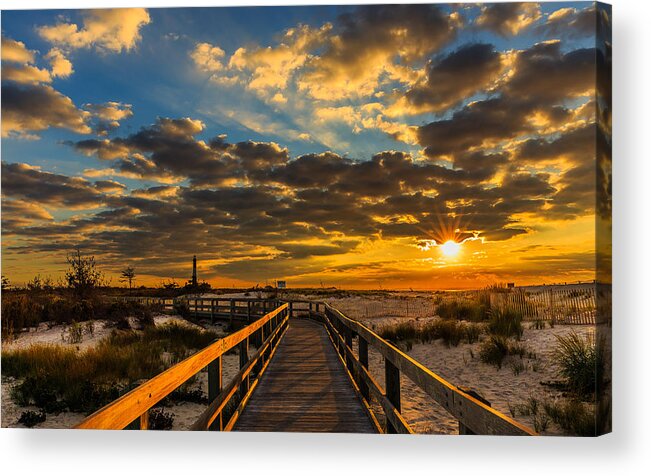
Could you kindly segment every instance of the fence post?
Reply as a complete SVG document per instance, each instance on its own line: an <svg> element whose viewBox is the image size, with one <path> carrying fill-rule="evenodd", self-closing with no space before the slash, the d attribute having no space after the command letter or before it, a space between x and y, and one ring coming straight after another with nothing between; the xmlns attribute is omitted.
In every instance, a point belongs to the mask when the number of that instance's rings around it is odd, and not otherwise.
<svg viewBox="0 0 651 476"><path fill-rule="evenodd" d="M359 344L358 350L359 354L359 360L362 367L366 370L368 370L368 344L366 340L361 336L358 336ZM360 375L358 384L360 388L361 393L366 402L370 402L370 397L368 385L362 375Z"/></svg>
<svg viewBox="0 0 651 476"><path fill-rule="evenodd" d="M387 397L399 413L401 411L400 384L400 371L389 359L385 359L385 372L386 394ZM387 418L387 433L393 434L397 433L397 429L392 425Z"/></svg>
<svg viewBox="0 0 651 476"><path fill-rule="evenodd" d="M293 301L291 301L290 300L288 309L289 317L292 318L293 316Z"/></svg>
<svg viewBox="0 0 651 476"><path fill-rule="evenodd" d="M213 402L219 395L222 389L222 357L220 356L211 362L208 366L208 397L210 402ZM214 430L221 431L223 428L223 423L222 414L221 412L210 427L210 430Z"/></svg>

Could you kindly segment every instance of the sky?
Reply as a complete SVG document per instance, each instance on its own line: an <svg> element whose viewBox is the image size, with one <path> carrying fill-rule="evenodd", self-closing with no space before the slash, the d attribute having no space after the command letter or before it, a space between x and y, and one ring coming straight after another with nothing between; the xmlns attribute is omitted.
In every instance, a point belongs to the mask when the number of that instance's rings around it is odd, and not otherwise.
<svg viewBox="0 0 651 476"><path fill-rule="evenodd" d="M289 286L330 286L365 289L456 289L481 287L496 282L532 284L596 279L596 262L608 262L610 254L610 76L597 80L597 65L609 68L610 16L589 2L540 3L81 10L2 11L2 274L18 285L37 275L59 279L66 269L66 255L77 248L94 258L114 285L125 266L135 267L137 284L154 285L173 278L181 284L190 277L192 256L197 255L200 278L220 287L246 286L286 280ZM442 244L459 243L450 254Z"/></svg>

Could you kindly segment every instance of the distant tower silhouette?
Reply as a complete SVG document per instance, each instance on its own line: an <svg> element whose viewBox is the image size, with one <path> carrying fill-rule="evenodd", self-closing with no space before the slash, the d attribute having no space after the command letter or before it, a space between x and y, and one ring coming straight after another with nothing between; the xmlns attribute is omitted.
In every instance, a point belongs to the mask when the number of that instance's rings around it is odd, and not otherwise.
<svg viewBox="0 0 651 476"><path fill-rule="evenodd" d="M197 260L196 259L196 255L194 255L193 258L193 267L192 280L191 282L193 287L196 287L198 283L197 280L197 268L196 264Z"/></svg>

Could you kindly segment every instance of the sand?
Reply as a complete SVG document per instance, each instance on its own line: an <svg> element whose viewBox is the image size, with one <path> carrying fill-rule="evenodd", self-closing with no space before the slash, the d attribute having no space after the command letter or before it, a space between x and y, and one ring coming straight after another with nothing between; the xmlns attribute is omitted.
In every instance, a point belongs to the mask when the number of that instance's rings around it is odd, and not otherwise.
<svg viewBox="0 0 651 476"><path fill-rule="evenodd" d="M426 344L416 344L406 353L452 384L472 388L490 402L492 407L511 417L510 407L524 403L533 395L538 401L562 398L562 392L540 383L558 380L557 369L552 357L557 341L556 336L565 336L574 331L583 337L594 334L594 326L568 325L542 329L527 329L530 323L525 323L525 330L521 342L536 355L535 359L524 358L522 362L528 367L515 376L510 363L520 361L520 357L507 357L500 369L480 361L479 350L481 343L461 344L457 347L448 347L440 340ZM403 415L415 432L433 434L458 434L458 421L406 377L402 376L401 398ZM380 354L369 347L369 365L372 375L384 387L384 360ZM516 414L514 419L534 429L533 417ZM543 435L561 435L562 430L550 422L549 426Z"/></svg>

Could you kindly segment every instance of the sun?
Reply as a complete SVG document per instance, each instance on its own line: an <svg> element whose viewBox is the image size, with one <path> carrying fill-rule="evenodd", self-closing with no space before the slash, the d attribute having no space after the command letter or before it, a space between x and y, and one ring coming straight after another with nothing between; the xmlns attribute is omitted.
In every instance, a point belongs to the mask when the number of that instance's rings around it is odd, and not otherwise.
<svg viewBox="0 0 651 476"><path fill-rule="evenodd" d="M461 244L456 242L452 240L448 240L440 246L442 252L444 256L450 257L454 257L459 253L461 248Z"/></svg>

